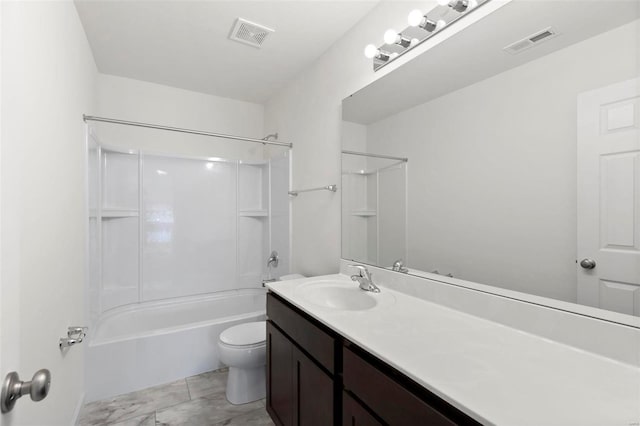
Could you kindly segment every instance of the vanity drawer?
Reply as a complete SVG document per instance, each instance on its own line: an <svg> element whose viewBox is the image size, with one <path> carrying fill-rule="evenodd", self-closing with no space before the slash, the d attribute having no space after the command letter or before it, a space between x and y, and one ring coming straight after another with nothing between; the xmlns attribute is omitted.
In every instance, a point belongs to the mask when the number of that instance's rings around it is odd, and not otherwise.
<svg viewBox="0 0 640 426"><path fill-rule="evenodd" d="M379 361L356 352L348 347L343 348L343 381L345 390L353 394L382 420L386 423L392 425L415 425L419 424L438 425L477 424L474 420L431 393L424 389L420 397L410 390L414 386L419 386L390 367Z"/></svg>
<svg viewBox="0 0 640 426"><path fill-rule="evenodd" d="M298 345L330 373L334 374L335 369L334 364L334 350L335 338L315 323L313 319L309 318L294 307L271 293L267 293L267 317L274 323Z"/></svg>

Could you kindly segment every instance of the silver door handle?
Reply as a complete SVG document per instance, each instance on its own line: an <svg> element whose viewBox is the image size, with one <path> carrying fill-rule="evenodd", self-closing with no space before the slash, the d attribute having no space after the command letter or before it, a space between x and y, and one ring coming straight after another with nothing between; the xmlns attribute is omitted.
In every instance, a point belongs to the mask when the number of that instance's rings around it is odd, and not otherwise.
<svg viewBox="0 0 640 426"><path fill-rule="evenodd" d="M0 408L2 413L6 413L12 410L17 400L24 395L29 394L32 400L37 402L42 400L48 395L51 381L51 375L48 369L41 369L35 373L31 381L20 381L19 376L15 371L7 374L3 383L0 398Z"/></svg>
<svg viewBox="0 0 640 426"><path fill-rule="evenodd" d="M596 266L596 261L590 258L585 258L580 261L580 265L582 268L590 270L590 269L594 269Z"/></svg>

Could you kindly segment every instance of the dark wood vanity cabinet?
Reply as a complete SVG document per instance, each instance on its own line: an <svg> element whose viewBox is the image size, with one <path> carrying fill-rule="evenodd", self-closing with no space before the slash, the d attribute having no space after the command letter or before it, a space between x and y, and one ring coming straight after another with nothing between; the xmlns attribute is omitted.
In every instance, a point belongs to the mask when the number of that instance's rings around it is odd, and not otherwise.
<svg viewBox="0 0 640 426"><path fill-rule="evenodd" d="M294 372L293 357L293 345L288 338L269 322L267 324L267 370L266 374L267 384L267 410L274 422L281 425L293 425L293 411L295 404L294 398L293 377Z"/></svg>
<svg viewBox="0 0 640 426"><path fill-rule="evenodd" d="M477 422L396 370L340 336L276 295L269 293L267 299L267 410L274 422L281 426L333 425L356 426L399 425L479 425Z"/></svg>
<svg viewBox="0 0 640 426"><path fill-rule="evenodd" d="M333 375L335 339L288 307L279 300L270 295L268 299L267 346L267 410L274 422L281 426L302 425L322 426L334 424L334 379ZM299 347L297 336L301 341L309 343L307 347Z"/></svg>
<svg viewBox="0 0 640 426"><path fill-rule="evenodd" d="M350 393L346 391L342 391L342 425L347 426L381 426L385 424L381 422L362 405L352 397Z"/></svg>
<svg viewBox="0 0 640 426"><path fill-rule="evenodd" d="M354 345L347 342L343 348L342 367L343 388L347 393L356 397L360 402L361 406L368 407L379 423L371 423L364 415L360 415L364 424L415 425L443 426L462 425L480 425L476 421L393 368Z"/></svg>

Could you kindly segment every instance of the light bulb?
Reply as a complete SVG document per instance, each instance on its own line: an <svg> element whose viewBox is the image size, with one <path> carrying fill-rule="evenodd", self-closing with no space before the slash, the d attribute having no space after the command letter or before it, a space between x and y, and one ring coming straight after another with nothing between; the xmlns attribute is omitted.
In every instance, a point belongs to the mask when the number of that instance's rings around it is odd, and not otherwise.
<svg viewBox="0 0 640 426"><path fill-rule="evenodd" d="M467 11L469 11L473 9L478 6L478 4L477 0L468 0Z"/></svg>
<svg viewBox="0 0 640 426"><path fill-rule="evenodd" d="M371 44L370 44L365 47L364 52L365 57L371 59L375 57L379 54L379 50L375 45Z"/></svg>
<svg viewBox="0 0 640 426"><path fill-rule="evenodd" d="M442 6L449 5L450 1L451 0L437 0L437 3Z"/></svg>
<svg viewBox="0 0 640 426"><path fill-rule="evenodd" d="M446 21L442 20L438 20L436 24L436 31L440 30L446 26L447 25Z"/></svg>
<svg viewBox="0 0 640 426"><path fill-rule="evenodd" d="M415 47L418 43L419 45L420 40L418 38L414 38L412 39L411 39L410 43L410 47Z"/></svg>
<svg viewBox="0 0 640 426"><path fill-rule="evenodd" d="M408 16L408 24L413 27L415 27L419 26L422 22L424 18L424 14L420 10L416 9L412 11L411 11Z"/></svg>
<svg viewBox="0 0 640 426"><path fill-rule="evenodd" d="M384 42L387 44L395 44L398 40L398 33L393 29L388 29L384 34Z"/></svg>

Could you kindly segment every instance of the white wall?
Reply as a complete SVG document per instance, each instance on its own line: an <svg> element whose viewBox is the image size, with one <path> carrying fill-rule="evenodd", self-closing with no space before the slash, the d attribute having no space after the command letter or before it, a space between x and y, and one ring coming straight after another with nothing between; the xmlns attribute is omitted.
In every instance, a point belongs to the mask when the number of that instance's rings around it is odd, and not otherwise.
<svg viewBox="0 0 640 426"><path fill-rule="evenodd" d="M2 316L2 376L12 370L18 371L23 380L29 380L34 372L41 368L49 368L53 378L49 397L38 403L31 402L28 396L21 399L12 413L1 417L2 425L69 425L83 395L84 369L84 348L80 345L65 352L58 350L58 339L66 334L67 326L84 324L85 217L86 213L84 190L85 144L82 114L93 112L94 89L97 72L89 46L72 2L2 2L2 156L1 160Z"/></svg>
<svg viewBox="0 0 640 426"><path fill-rule="evenodd" d="M576 183L577 97L579 93L608 85L637 76L638 39L640 21L632 23L554 53L368 126L367 148L372 152L409 157L409 241L410 267L426 271L437 269L442 273L453 273L455 277L572 302L576 302Z"/></svg>
<svg viewBox="0 0 640 426"><path fill-rule="evenodd" d="M204 94L157 84L110 75L100 74L97 83L97 115L131 121L135 121L256 138L264 138L264 109L262 105ZM175 153L186 155L209 156L244 159L251 158L262 158L266 148L262 145L253 143L132 127L95 123L97 137L103 143L131 148L141 148L149 151Z"/></svg>
<svg viewBox="0 0 640 426"><path fill-rule="evenodd" d="M437 35L376 73L372 69L372 61L363 57L363 47L370 43L382 43L382 35L387 28L405 28L407 15L413 9L427 10L436 5L436 1L384 1L347 33L321 57L266 103L265 114L265 128L267 132L278 131L282 139L294 143L293 154L292 187L300 189L331 184L340 184L341 116L341 100L430 48L466 26L472 24L509 1L495 0L472 14L461 25L446 28ZM292 203L292 236L293 270L308 275L315 275L338 272L340 253L340 195L324 191L300 195Z"/></svg>

